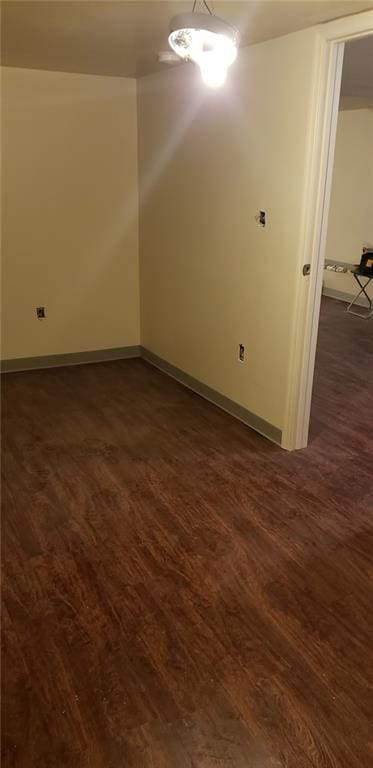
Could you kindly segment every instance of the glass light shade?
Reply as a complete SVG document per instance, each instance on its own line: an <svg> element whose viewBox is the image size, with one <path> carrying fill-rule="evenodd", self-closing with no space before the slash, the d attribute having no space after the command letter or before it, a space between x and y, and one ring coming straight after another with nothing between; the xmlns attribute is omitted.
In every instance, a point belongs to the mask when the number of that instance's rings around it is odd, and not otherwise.
<svg viewBox="0 0 373 768"><path fill-rule="evenodd" d="M169 38L169 45L178 56L183 59L195 61L196 63L203 49L201 31L199 30L188 28L176 30L170 33Z"/></svg>
<svg viewBox="0 0 373 768"><path fill-rule="evenodd" d="M170 47L181 59L194 62L200 66L203 81L212 87L217 87L225 81L227 68L231 65L236 58L239 41L239 34L236 29L219 18L212 15L191 13L193 14L181 14L172 19L169 40Z"/></svg>

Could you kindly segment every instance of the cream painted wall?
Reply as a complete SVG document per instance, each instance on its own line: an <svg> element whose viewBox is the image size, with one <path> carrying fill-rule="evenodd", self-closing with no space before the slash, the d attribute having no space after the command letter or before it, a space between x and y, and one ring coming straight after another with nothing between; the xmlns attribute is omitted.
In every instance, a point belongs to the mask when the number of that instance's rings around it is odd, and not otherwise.
<svg viewBox="0 0 373 768"><path fill-rule="evenodd" d="M140 178L140 264L142 344L153 352L281 429L284 419L292 319L294 310L296 267L300 238L310 106L316 48L316 30L307 30L243 49L224 88L215 92L204 87L192 66L180 67L140 79L138 86L139 162ZM260 230L254 218L260 208L267 211L268 228ZM246 345L246 363L237 362L239 342Z"/></svg>
<svg viewBox="0 0 373 768"><path fill-rule="evenodd" d="M138 213L136 83L130 79L8 68L2 68L3 112L3 329L2 358L12 358L91 350L139 344ZM45 304L47 317L43 322L36 319L34 307Z"/></svg>
<svg viewBox="0 0 373 768"><path fill-rule="evenodd" d="M347 263L359 263L363 244L373 246L373 109L359 109L339 112L338 119L336 144L326 249L326 258ZM357 292L356 283L352 275L325 271L324 276L324 289L346 293L346 297Z"/></svg>

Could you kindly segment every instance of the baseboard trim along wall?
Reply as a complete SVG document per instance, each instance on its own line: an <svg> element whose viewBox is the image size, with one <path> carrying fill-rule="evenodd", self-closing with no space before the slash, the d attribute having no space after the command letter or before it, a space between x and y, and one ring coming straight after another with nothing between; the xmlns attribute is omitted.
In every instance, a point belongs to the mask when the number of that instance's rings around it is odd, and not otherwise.
<svg viewBox="0 0 373 768"><path fill-rule="evenodd" d="M265 420L216 391L148 350L142 347L141 350L141 357L146 361L188 388L256 431L273 442L281 446L282 434L282 430L265 421Z"/></svg>
<svg viewBox="0 0 373 768"><path fill-rule="evenodd" d="M111 361L139 357L141 353L141 349L139 345L90 351L23 358L8 359L1 362L1 372L6 373L17 372L40 369L75 365L98 362Z"/></svg>
<svg viewBox="0 0 373 768"><path fill-rule="evenodd" d="M282 430L274 426L255 414L171 364L141 346L132 346L82 352L23 358L8 359L1 362L1 373L9 373L109 361L142 357L147 362L199 395L275 443L281 446Z"/></svg>
<svg viewBox="0 0 373 768"><path fill-rule="evenodd" d="M323 288L322 295L350 304L354 298L356 294L351 294L340 291L333 289L327 288ZM368 305L366 300L363 298L359 298L356 303L357 305L362 306L367 308ZM369 296L368 289L367 291Z"/></svg>

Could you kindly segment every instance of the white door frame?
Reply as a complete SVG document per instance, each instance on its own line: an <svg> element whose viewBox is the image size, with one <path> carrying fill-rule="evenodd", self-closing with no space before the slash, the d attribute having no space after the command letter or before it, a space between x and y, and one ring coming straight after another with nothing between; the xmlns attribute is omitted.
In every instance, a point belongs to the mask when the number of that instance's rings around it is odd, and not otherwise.
<svg viewBox="0 0 373 768"><path fill-rule="evenodd" d="M291 354L290 360L285 421L283 433L282 447L289 450L307 447L311 404L313 380L323 278L326 239L333 166L344 48L344 43L349 40L373 34L373 11L368 11L328 23L318 28L314 81L310 112L311 120L306 175L306 186L299 256L295 309L293 319ZM302 276L303 264L310 264L311 269L309 277Z"/></svg>

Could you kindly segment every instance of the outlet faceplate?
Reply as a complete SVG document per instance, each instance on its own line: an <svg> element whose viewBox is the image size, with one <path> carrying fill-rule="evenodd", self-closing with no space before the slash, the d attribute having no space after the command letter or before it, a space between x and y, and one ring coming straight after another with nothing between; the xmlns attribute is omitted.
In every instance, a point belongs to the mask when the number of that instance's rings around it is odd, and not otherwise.
<svg viewBox="0 0 373 768"><path fill-rule="evenodd" d="M36 315L38 319L45 319L46 315L45 314L45 307L41 306L42 307L36 307Z"/></svg>
<svg viewBox="0 0 373 768"><path fill-rule="evenodd" d="M238 359L240 362L244 362L245 360L245 347L243 344L239 344Z"/></svg>

